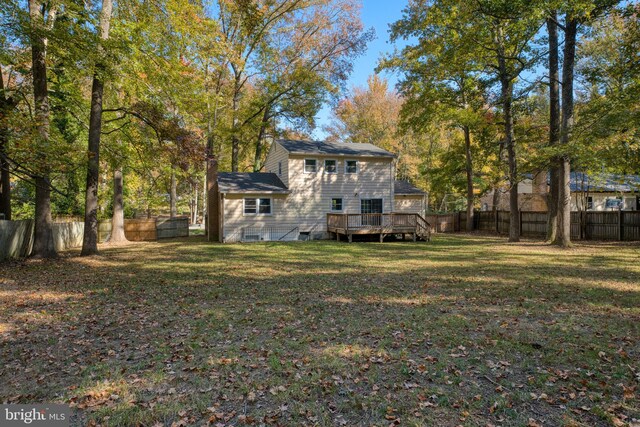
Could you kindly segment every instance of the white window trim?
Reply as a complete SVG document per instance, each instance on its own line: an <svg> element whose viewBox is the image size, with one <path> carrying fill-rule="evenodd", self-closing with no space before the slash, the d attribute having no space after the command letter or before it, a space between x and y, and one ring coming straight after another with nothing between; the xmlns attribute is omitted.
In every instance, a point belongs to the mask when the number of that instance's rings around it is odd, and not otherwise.
<svg viewBox="0 0 640 427"><path fill-rule="evenodd" d="M339 168L339 161L336 159L324 159L323 166L323 171L328 174L338 174ZM334 161L336 167L335 172L328 172L326 168L326 162L329 161Z"/></svg>
<svg viewBox="0 0 640 427"><path fill-rule="evenodd" d="M353 175L358 174L360 169L359 165L359 161L356 159L345 159L344 162L344 173L348 175ZM347 172L347 163L351 161L355 161L356 163L356 171L354 172Z"/></svg>
<svg viewBox="0 0 640 427"><path fill-rule="evenodd" d="M313 174L318 172L318 159L314 158L305 158L303 164L303 172L306 174ZM316 165L316 170L313 172L308 172L306 169L306 164L307 160L314 160Z"/></svg>
<svg viewBox="0 0 640 427"><path fill-rule="evenodd" d="M331 198L330 207L330 211L333 212L343 212L344 210L344 197L333 197ZM333 200L336 199L340 199L341 201L341 206L342 208L338 210L334 210L333 207Z"/></svg>
<svg viewBox="0 0 640 427"><path fill-rule="evenodd" d="M274 206L272 197L243 197L243 216L273 216ZM270 199L270 213L259 213L260 204L259 199ZM256 213L246 213L246 199L256 199Z"/></svg>

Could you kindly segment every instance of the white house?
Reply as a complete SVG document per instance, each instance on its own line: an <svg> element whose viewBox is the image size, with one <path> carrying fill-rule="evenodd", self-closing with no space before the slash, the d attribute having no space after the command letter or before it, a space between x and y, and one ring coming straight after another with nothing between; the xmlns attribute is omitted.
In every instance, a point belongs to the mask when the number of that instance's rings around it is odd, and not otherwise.
<svg viewBox="0 0 640 427"><path fill-rule="evenodd" d="M300 238L317 238L328 237L328 214L388 214L392 213L424 215L426 204L426 193L407 182L395 180L395 155L371 144L353 144L292 140L277 140L272 143L265 162L265 172L251 173L219 173L217 178L220 204L220 235L223 242L262 240L296 240ZM387 221L387 215L365 217L370 230L374 221Z"/></svg>

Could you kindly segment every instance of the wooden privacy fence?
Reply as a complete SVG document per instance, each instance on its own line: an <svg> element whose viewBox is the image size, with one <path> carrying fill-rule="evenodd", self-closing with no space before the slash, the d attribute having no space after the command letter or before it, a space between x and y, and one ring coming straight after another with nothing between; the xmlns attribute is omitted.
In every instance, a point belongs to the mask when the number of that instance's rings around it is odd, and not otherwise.
<svg viewBox="0 0 640 427"><path fill-rule="evenodd" d="M124 224L124 229L126 238L131 241L155 241L159 239L179 237L188 237L189 233L189 220L185 217L172 218L174 219L166 218L135 219L125 219ZM100 221L99 226L99 242L105 242L111 233L111 221Z"/></svg>
<svg viewBox="0 0 640 427"><path fill-rule="evenodd" d="M636 241L640 240L640 211L608 211L604 212L588 211L571 212L571 240L603 240ZM510 211L475 211L474 216L474 230L495 232L499 234L508 234L510 223ZM426 215L425 219L432 225L432 231L441 233L466 231L466 212L457 212L455 213ZM545 238L547 229L547 212L519 211L521 236Z"/></svg>
<svg viewBox="0 0 640 427"><path fill-rule="evenodd" d="M5 259L26 257L31 254L34 240L34 220L22 220L14 221L0 220L0 261ZM61 222L52 224L52 237L50 241L51 248L60 251L70 248L82 246L83 230L84 223L80 222Z"/></svg>

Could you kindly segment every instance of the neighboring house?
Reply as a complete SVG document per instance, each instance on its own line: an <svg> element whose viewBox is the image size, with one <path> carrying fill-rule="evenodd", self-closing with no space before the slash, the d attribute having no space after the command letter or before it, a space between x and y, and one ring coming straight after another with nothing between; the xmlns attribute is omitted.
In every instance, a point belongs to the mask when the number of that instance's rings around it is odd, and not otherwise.
<svg viewBox="0 0 640 427"><path fill-rule="evenodd" d="M625 175L603 174L591 176L579 172L571 173L572 210L608 211L613 210L640 210L640 176L632 175Z"/></svg>
<svg viewBox="0 0 640 427"><path fill-rule="evenodd" d="M619 210L640 210L640 177L635 175L619 175L609 174L589 175L579 172L572 172L570 178L571 200L571 211L583 210L596 211ZM547 207L546 203L548 191L548 180L537 177L528 177L519 183L519 206L522 211L546 211ZM507 189L500 190L496 198L493 191L484 195L481 200L483 210L492 210L495 201L497 210L509 210L509 195Z"/></svg>
<svg viewBox="0 0 640 427"><path fill-rule="evenodd" d="M253 173L218 173L218 182L221 215L220 222L222 240L226 242L261 240L296 240L303 236L314 238L327 237L327 213L390 213L395 212L424 214L426 203L426 194L406 181L395 181L395 155L371 144L353 144L290 140L276 140L272 144L265 162L265 172Z"/></svg>

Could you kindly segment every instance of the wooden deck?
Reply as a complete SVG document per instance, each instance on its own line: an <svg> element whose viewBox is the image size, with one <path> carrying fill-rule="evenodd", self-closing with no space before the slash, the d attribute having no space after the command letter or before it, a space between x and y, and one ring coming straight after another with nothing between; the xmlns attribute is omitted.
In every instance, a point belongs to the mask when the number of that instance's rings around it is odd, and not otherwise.
<svg viewBox="0 0 640 427"><path fill-rule="evenodd" d="M430 240L431 228L429 224L421 215L412 213L359 214L337 214L329 213L327 216L327 231L335 234L338 241L342 235L347 237L349 242L352 242L353 235L372 234L378 234L382 243L385 236L397 234L410 235L414 241L421 239L426 241Z"/></svg>

